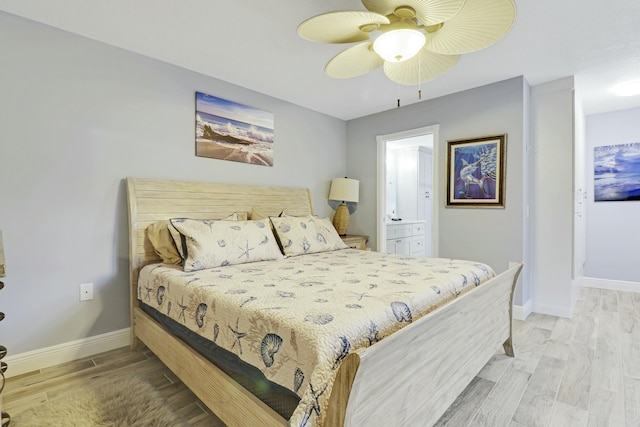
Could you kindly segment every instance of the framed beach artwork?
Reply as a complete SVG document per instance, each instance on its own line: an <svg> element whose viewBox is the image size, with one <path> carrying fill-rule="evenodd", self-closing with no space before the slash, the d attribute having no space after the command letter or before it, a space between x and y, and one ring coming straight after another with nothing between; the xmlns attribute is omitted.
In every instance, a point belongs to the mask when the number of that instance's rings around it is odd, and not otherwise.
<svg viewBox="0 0 640 427"><path fill-rule="evenodd" d="M607 201L635 201L640 200L640 143L623 144L594 147L594 202Z"/></svg>
<svg viewBox="0 0 640 427"><path fill-rule="evenodd" d="M196 91L196 156L267 166L273 166L274 124L274 118L272 113Z"/></svg>
<svg viewBox="0 0 640 427"><path fill-rule="evenodd" d="M446 207L504 208L506 147L506 134L502 135L490 136L468 139L453 140L447 142L447 188Z"/></svg>

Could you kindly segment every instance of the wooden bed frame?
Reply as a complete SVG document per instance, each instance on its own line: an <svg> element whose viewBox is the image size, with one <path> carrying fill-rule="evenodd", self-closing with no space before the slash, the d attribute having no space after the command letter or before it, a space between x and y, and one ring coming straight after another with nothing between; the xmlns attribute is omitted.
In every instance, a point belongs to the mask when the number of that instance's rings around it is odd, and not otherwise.
<svg viewBox="0 0 640 427"><path fill-rule="evenodd" d="M513 292L523 264L519 264L486 283L466 293L370 347L350 354L343 360L330 396L325 426L364 426L413 425L428 426L434 424L501 346L513 357L512 337L512 306ZM145 233L146 228L151 222L178 217L205 218L223 217L233 212L250 212L254 208L266 215L277 215L283 210L292 215L312 215L311 197L308 189L127 178L130 236L131 345L136 349L146 344L227 426L287 426L287 421L202 356L167 331L138 307L137 288L139 271L145 265L159 261Z"/></svg>

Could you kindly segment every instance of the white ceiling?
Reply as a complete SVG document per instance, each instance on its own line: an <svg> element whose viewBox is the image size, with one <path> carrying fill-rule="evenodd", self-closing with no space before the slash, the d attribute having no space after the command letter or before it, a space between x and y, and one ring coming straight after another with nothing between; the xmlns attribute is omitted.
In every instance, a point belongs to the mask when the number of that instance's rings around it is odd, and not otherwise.
<svg viewBox="0 0 640 427"><path fill-rule="evenodd" d="M347 46L320 44L301 39L296 32L298 24L312 16L333 10L365 10L359 0L0 0L0 10L40 22L173 64L346 120L394 108L399 94L403 106L417 101L417 87L397 85L386 78L381 69L356 78L337 80L324 75L324 64ZM573 75L587 115L640 106L640 97L621 98L611 95L612 85L628 79L640 78L640 0L516 0L517 19L510 33L497 44L479 52L463 55L453 70L433 81L422 85L422 99L428 99L522 75L533 85Z"/></svg>

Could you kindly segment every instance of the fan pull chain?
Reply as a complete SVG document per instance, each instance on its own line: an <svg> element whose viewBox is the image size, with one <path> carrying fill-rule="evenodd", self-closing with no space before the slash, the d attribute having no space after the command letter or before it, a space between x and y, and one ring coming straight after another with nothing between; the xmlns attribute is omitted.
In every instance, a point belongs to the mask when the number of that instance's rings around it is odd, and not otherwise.
<svg viewBox="0 0 640 427"><path fill-rule="evenodd" d="M400 85L401 84L397 83L397 108L401 107L400 106L400 98L399 91Z"/></svg>
<svg viewBox="0 0 640 427"><path fill-rule="evenodd" d="M423 99L421 97L421 51L419 51L418 54L418 66L419 70L418 75L418 98L419 100Z"/></svg>

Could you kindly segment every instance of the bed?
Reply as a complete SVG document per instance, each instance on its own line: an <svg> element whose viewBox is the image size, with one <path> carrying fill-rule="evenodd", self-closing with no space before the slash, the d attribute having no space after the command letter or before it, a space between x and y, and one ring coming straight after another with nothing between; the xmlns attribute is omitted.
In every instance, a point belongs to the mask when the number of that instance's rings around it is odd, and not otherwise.
<svg viewBox="0 0 640 427"><path fill-rule="evenodd" d="M513 355L511 335L511 315L513 292L522 264L518 265L497 276L483 264L451 260L418 260L349 249L338 250L213 268L202 268L197 265L188 274L186 288L203 280L198 274L214 274L218 283L197 289L220 287L220 280L234 277L224 288L231 301L228 305L221 295L207 299L217 303L207 314L206 304L197 304L192 320L214 341L225 331L230 336L240 331L239 320L219 324L203 320L215 309L218 317L226 305L254 307L254 316L272 308L259 293L248 292L240 283L254 283L258 275L269 278L262 287L270 289L287 268L302 273L304 264L315 273L312 278L299 283L321 286L328 281L324 274L336 274L351 287L344 291L358 296L359 300L344 305L355 311L367 309L378 299L366 298L367 289L382 292L384 287L370 277L373 266L388 265L399 274L395 285L410 286L412 295L423 295L415 289L439 274L461 276L452 282L452 289L429 285L430 293L447 295L426 314L413 314L391 298L393 310L388 310L403 327L386 331L373 328L373 336L381 335L367 345L351 345L351 336L346 334L337 354L330 354L330 384L312 386L315 372L305 367L297 382L301 402L292 415L291 425L315 426L408 425L428 426L434 424L502 344L508 355ZM147 229L151 224L177 218L202 219L223 218L232 213L258 212L267 217L285 214L292 218L305 218L314 214L308 189L127 178L129 208L132 348L147 346L214 412L229 426L285 426L291 422L247 390L204 355L170 332L163 322L152 315L147 307L162 288L162 297L156 308L169 314L173 310L164 301L174 297L174 317L184 316L185 294L178 294L178 285L165 285L165 280L183 275L182 268L162 264L148 237ZM341 316L333 312L312 311L310 302L298 302L308 308L298 323L296 352L307 347L307 337L316 335L317 328L340 326ZM285 366L289 359L284 341L296 341L292 332L265 335L257 347L262 350L262 362L252 362L269 376L271 365ZM278 310L293 292L274 289L266 291L279 292ZM237 335L230 351L249 356L246 343L244 353ZM429 280L418 280L422 270L422 264L430 264ZM299 285L296 298L306 292ZM293 316L282 310L278 317ZM346 301L347 293L336 299ZM355 287L369 286L363 291Z"/></svg>

